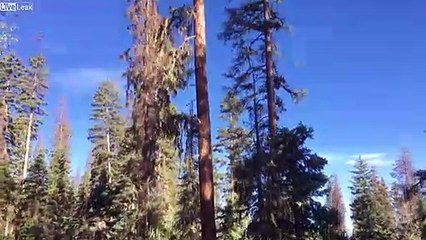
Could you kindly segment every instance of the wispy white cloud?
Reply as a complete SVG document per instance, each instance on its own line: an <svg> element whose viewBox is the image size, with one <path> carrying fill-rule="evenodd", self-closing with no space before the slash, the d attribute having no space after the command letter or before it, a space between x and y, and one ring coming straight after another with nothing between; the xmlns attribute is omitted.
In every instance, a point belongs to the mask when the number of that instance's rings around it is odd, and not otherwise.
<svg viewBox="0 0 426 240"><path fill-rule="evenodd" d="M392 165L393 161L388 159L386 153L365 153L361 154L355 154L350 156L349 160L346 161L346 163L350 165L354 165L357 159L360 158L366 161L369 165L374 166L388 166Z"/></svg>
<svg viewBox="0 0 426 240"><path fill-rule="evenodd" d="M354 165L357 159L360 157L366 161L369 164L373 166L390 166L393 162L393 161L389 159L386 153L381 152L365 153L355 154L351 154L335 152L323 152L318 154L318 155L327 159L329 163L345 163L349 165Z"/></svg>

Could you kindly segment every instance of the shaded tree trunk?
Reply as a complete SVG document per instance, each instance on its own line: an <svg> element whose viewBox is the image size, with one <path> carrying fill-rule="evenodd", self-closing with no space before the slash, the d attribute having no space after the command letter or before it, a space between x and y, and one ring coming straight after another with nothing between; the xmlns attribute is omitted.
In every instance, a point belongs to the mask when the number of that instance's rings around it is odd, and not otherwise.
<svg viewBox="0 0 426 240"><path fill-rule="evenodd" d="M109 155L111 152L111 145L110 136L110 132L109 128L107 128L106 135L107 147L107 151ZM112 170L111 167L111 160L109 156L107 160L107 161L108 179L108 183L111 183ZM106 108L106 112L108 115L109 111L108 108Z"/></svg>
<svg viewBox="0 0 426 240"><path fill-rule="evenodd" d="M212 158L211 135L211 131L209 111L208 87L206 65L206 49L205 26L204 0L193 0L194 8L195 38L195 65L196 81L197 113L199 121L199 157L200 165L199 169L200 185L200 199L201 205L200 211L202 231L202 240L216 240L216 234L214 200L213 167Z"/></svg>
<svg viewBox="0 0 426 240"><path fill-rule="evenodd" d="M264 24L265 46L265 54L266 72L267 96L268 112L269 130L269 134L271 139L276 133L276 105L275 101L274 78L273 70L272 47L273 47L272 40L272 34L270 24L269 25L270 19L270 5L269 0L263 0L264 10L265 26Z"/></svg>

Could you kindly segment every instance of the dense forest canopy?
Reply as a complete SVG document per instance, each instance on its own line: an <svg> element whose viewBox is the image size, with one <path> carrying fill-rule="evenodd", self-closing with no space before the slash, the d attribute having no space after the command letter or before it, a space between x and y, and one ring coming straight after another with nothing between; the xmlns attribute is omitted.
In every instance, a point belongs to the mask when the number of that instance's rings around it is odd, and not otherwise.
<svg viewBox="0 0 426 240"><path fill-rule="evenodd" d="M72 124L74 114L65 95L52 100L48 94L57 91L50 69L55 66L42 46L49 40L38 35L35 48L22 46L20 31L11 20L16 18L6 14L0 25L0 240L90 240L115 239L156 240L337 240L411 240L426 239L426 202L424 194L426 175L415 162L410 149L404 147L392 163L391 173L385 176L367 153L348 161L351 165L349 189L342 186L343 171L329 172L326 167L333 162L332 156L319 153L312 144L316 126L310 126L309 122L290 125L285 120L309 95L305 88L283 68L280 45L284 35L290 35L292 29L281 8L288 3L266 0L244 0L227 3L214 42L206 35L213 24L206 14L205 0L196 0L180 5L167 6L168 11L160 11L160 0L131 0L126 2L126 22L119 26L128 30L131 41L117 56L127 68L119 74L126 81L120 81L114 73L96 82L96 89L90 93L91 101L85 103L90 110L83 116L90 125L87 131ZM229 49L229 66L221 70L222 80L211 79L209 73L214 65L208 57L218 43ZM74 141L76 134L85 140L90 150L81 173L73 174L74 153L79 150ZM220 84L223 97L219 101L211 86L212 81ZM19 51L24 48L31 53L29 57ZM70 76L78 78L78 72L69 72ZM214 107L221 109L215 117ZM47 127L49 136L42 134Z"/></svg>

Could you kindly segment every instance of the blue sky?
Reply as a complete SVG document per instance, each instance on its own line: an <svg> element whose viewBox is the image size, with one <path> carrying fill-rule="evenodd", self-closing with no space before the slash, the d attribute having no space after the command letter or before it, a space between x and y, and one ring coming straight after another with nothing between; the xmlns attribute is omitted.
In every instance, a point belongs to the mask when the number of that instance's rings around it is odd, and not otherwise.
<svg viewBox="0 0 426 240"><path fill-rule="evenodd" d="M376 165L379 172L388 179L392 163L403 146L411 149L416 167L425 169L426 163L421 159L425 156L426 134L422 132L426 127L426 100L424 79L426 75L426 32L424 28L426 21L426 2L421 0L408 0L403 2L394 0L357 1L347 0L288 0L279 7L292 27L292 33L274 35L283 54L279 57L279 68L293 86L308 89L308 95L302 103L295 105L288 103L288 111L282 116L281 124L291 127L301 121L315 128L315 139L308 144L316 151L329 159L328 173L338 173L347 202L351 199L347 188L349 180L350 161L362 154ZM19 28L18 34L20 42L15 47L21 56L26 57L41 49L47 57L50 71L49 114L43 132L44 138L50 140L54 114L60 94L67 97L69 117L73 133L72 142L73 170L83 167L88 153L87 129L90 125L88 118L91 97L98 83L107 78L115 80L124 86L125 82L119 78L126 64L117 57L130 46L130 36L126 29L127 21L125 17L126 1L76 0L72 1L34 0L34 12L20 12L17 17L8 17L8 21L15 23ZM221 76L229 65L230 48L217 39L224 17L223 10L228 0L206 0L208 71L211 107L214 133L221 124L218 120L222 88L229 81ZM162 0L160 5L164 8L171 3L186 3L182 0ZM34 40L37 32L43 32L44 40L41 46ZM179 98L178 104L183 108L189 96Z"/></svg>

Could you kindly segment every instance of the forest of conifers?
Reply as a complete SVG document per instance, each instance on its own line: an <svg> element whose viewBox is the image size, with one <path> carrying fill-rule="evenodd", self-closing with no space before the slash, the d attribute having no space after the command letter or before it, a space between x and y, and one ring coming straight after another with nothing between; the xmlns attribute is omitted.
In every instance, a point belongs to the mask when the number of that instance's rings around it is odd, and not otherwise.
<svg viewBox="0 0 426 240"><path fill-rule="evenodd" d="M244 0L239 7L226 9L227 19L218 38L232 48L232 64L226 72L225 97L220 104L222 120L227 124L217 132L217 139L212 139L209 106L218 103L209 102L207 75L204 5L203 0L194 0L194 6L171 6L169 15L159 14L157 0L129 0L128 12L129 28L134 43L120 56L128 65L124 76L127 81L127 99L119 99L123 90L107 79L99 85L92 98L90 120L92 125L87 134L92 149L83 177L79 179L71 178L71 130L68 121L66 101L62 101L56 115L55 127L49 138L54 140L48 150L39 132L46 115L46 94L49 89L48 59L40 52L25 60L14 49L14 30L2 22L0 72L0 239L35 240L100 240L104 239L155 240L284 240L288 239L307 240L413 240L426 239L426 205L418 183L422 179L412 162L409 150L402 150L393 167L393 183L385 182L375 169L360 157L356 162L352 172L350 212L347 212L337 176L327 176L324 171L328 161L306 146L306 142L313 137L313 129L303 124L293 127L280 126L277 120L285 110L285 105L302 101L306 91L293 88L276 66L274 33L287 30L286 23L268 0ZM195 101L190 102L188 112L177 111L173 98L190 87L190 79L195 79ZM345 215L350 215L351 223L345 222Z"/></svg>

